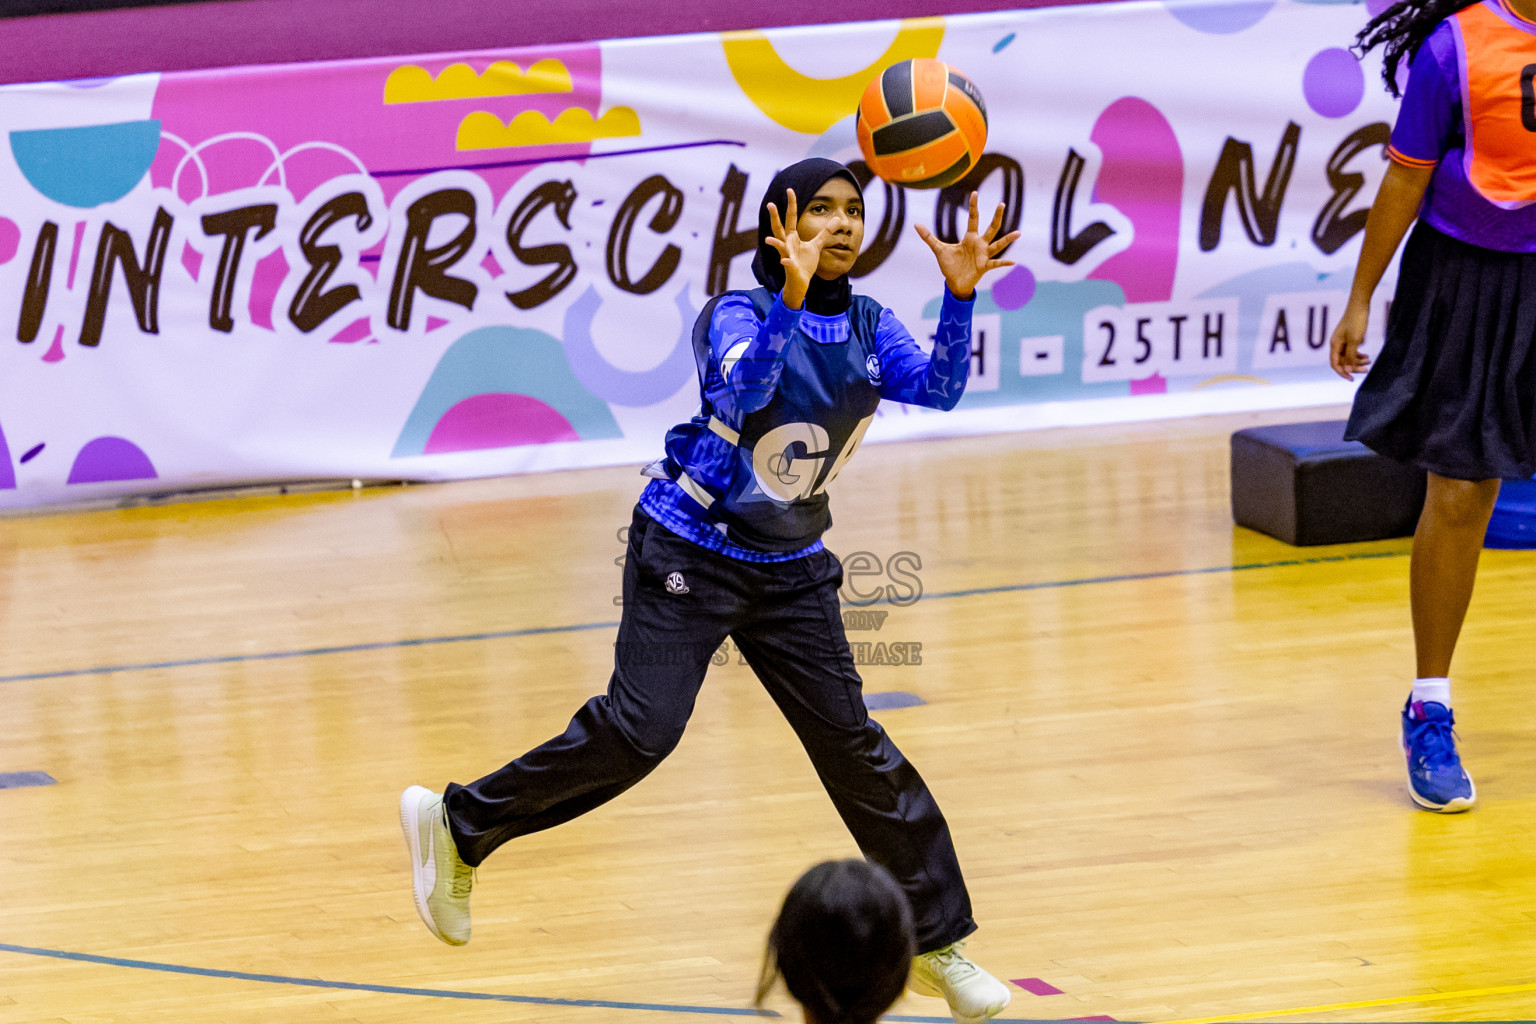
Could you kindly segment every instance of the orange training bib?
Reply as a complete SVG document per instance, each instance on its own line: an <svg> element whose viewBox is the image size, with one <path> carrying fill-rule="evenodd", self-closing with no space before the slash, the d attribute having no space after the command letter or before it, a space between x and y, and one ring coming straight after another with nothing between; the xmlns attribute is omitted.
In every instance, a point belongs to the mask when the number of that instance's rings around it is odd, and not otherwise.
<svg viewBox="0 0 1536 1024"><path fill-rule="evenodd" d="M1465 170L1472 185L1489 201L1506 208L1522 206L1536 200L1536 81L1536 25L1515 14L1504 0L1486 0L1455 14L1463 83L1466 129Z"/></svg>

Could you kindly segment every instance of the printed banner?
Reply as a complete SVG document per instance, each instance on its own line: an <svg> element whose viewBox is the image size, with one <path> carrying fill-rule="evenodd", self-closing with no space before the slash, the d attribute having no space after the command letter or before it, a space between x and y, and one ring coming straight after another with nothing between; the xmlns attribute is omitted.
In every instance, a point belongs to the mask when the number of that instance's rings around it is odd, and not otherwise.
<svg viewBox="0 0 1536 1024"><path fill-rule="evenodd" d="M699 403L689 328L711 294L750 286L756 205L774 170L811 154L858 161L852 112L867 81L893 60L936 56L965 71L984 93L991 127L985 154L967 182L942 192L868 184L868 226L855 286L890 307L922 339L936 314L943 279L912 225L963 232L965 192L978 187L985 210L1005 199L1018 267L990 276L977 296L972 380L958 410L944 414L886 404L871 439L1346 399L1350 389L1327 370L1326 340L1340 314L1395 108L1372 60L1361 66L1345 49L1368 15L1364 6L1284 0L1172 0L381 60L302 64L0 88L0 373L0 505L31 505L139 492L313 478L440 479L647 460Z"/></svg>

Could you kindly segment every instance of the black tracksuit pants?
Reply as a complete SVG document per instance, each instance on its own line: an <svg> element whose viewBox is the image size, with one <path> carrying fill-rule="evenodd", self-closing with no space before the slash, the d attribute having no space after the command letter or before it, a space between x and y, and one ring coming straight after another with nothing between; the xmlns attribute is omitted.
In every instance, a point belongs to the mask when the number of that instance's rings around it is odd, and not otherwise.
<svg viewBox="0 0 1536 1024"><path fill-rule="evenodd" d="M970 903L946 822L919 774L866 712L858 673L843 628L838 597L843 569L830 551L779 563L748 563L713 553L670 532L636 508L623 574L623 610L609 690L578 709L565 732L475 783L448 786L444 795L450 827L464 862L477 866L500 845L516 837L558 825L615 798L652 771L680 741L712 657L729 635L799 737L823 785L863 854L890 871L912 901L920 952L939 948L974 932Z"/></svg>

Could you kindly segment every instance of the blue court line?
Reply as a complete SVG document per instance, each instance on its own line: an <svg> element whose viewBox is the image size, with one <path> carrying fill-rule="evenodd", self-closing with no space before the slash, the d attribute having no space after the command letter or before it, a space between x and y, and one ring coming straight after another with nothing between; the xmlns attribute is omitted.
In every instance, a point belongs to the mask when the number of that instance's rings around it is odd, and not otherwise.
<svg viewBox="0 0 1536 1024"><path fill-rule="evenodd" d="M290 659L332 654L373 651L594 630L618 627L617 621L549 627L534 627L522 629L365 643L239 655L216 656L150 663L134 663L78 669L0 676L0 683L31 681L113 673Z"/></svg>
<svg viewBox="0 0 1536 1024"><path fill-rule="evenodd" d="M189 966L0 943L0 951L49 958L167 973L305 987L451 999L520 1003L553 1006L604 1008L715 1015L780 1017L777 1013L747 1008L686 1006L589 999L574 999L422 988L295 977Z"/></svg>
<svg viewBox="0 0 1536 1024"><path fill-rule="evenodd" d="M0 772L0 789L33 787L53 785L57 784L57 780L46 772L39 771Z"/></svg>
<svg viewBox="0 0 1536 1024"><path fill-rule="evenodd" d="M1067 588L1081 586L1239 572L1260 569L1278 568L1377 559L1401 558L1409 555L1409 551L1389 551L1385 552L1366 552L1218 566L1211 567L1083 578L1070 580L1016 584L932 593L922 592L921 599L959 598L1004 593Z"/></svg>
<svg viewBox="0 0 1536 1024"><path fill-rule="evenodd" d="M349 982L198 967L0 943L1 952L166 973L304 987L435 998L557 1006L749 1017L782 1018L776 1011L736 1007L719 1007L533 996ZM953 1024L950 1017L892 1016L884 1019L914 1024ZM1061 1024L1060 1020L1012 1019L996 1018L991 1024Z"/></svg>
<svg viewBox="0 0 1536 1024"><path fill-rule="evenodd" d="M865 702L868 710L873 711L901 709L925 705L926 701L915 694L903 691L885 691L865 694Z"/></svg>
<svg viewBox="0 0 1536 1024"><path fill-rule="evenodd" d="M333 654L352 653L610 629L620 625L615 620L561 626L539 627L364 643L249 654L217 656L146 663L132 663L0 676L0 684L77 677L120 672L131 672L292 659ZM921 593L918 600L935 600L1137 581L1241 572L1246 571L1365 560L1408 557L1408 551L1365 552L1143 573L1036 582L959 590ZM883 598L878 603L890 603Z"/></svg>

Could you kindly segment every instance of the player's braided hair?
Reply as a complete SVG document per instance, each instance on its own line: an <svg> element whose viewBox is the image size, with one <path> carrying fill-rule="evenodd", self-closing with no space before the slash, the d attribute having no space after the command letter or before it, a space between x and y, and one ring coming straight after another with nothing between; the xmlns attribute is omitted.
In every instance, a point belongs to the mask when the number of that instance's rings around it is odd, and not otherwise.
<svg viewBox="0 0 1536 1024"><path fill-rule="evenodd" d="M1383 46L1383 78L1387 88L1394 97L1400 96L1396 73L1401 63L1411 63L1423 43L1439 23L1479 0L1398 0L1370 21L1358 35L1353 49L1360 56L1379 45Z"/></svg>

